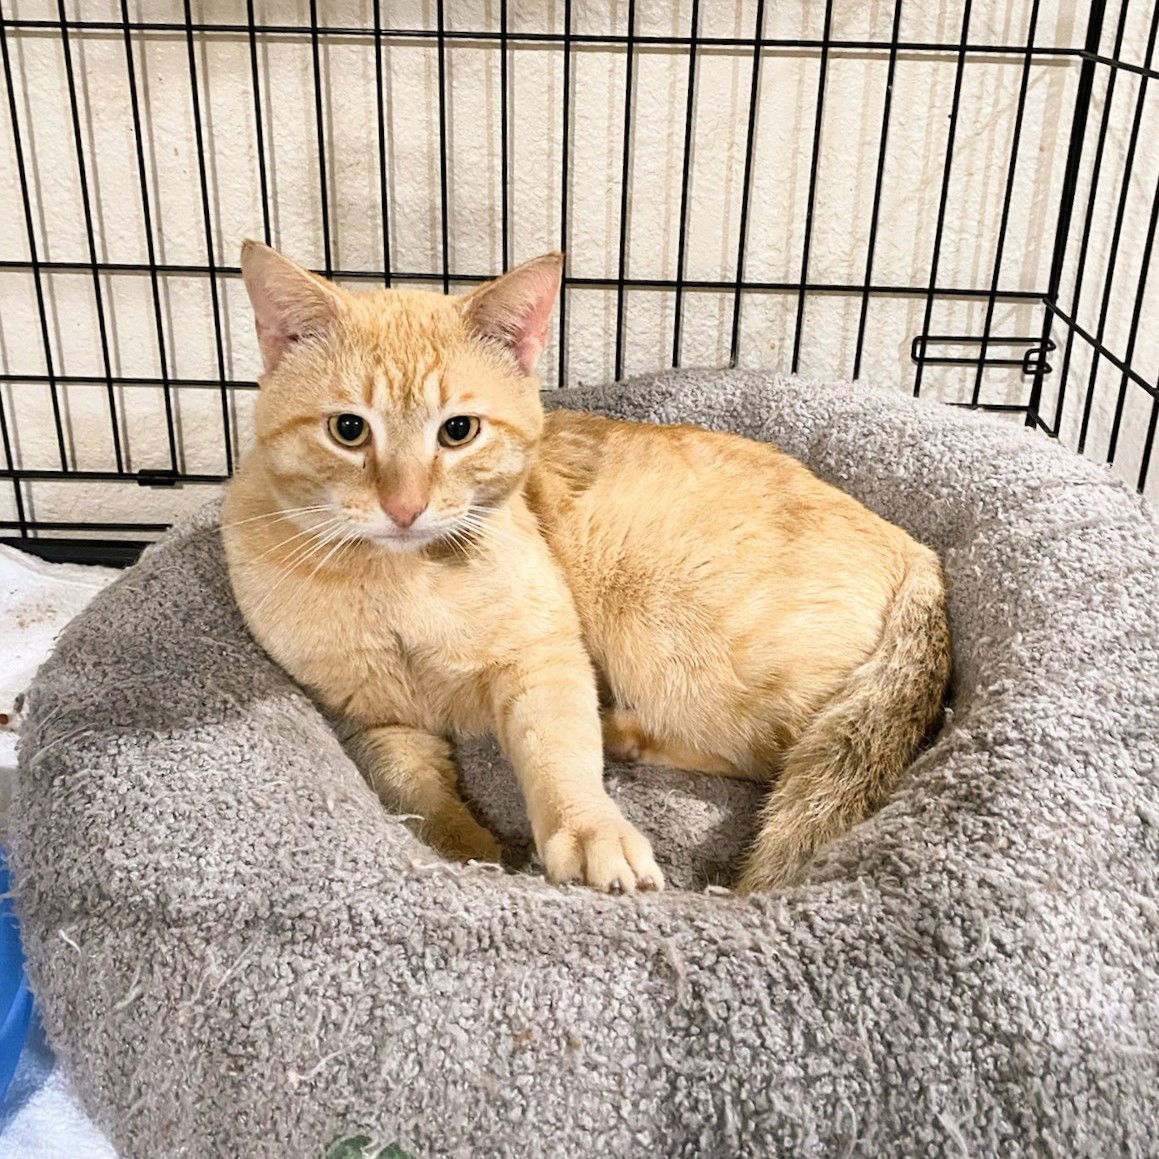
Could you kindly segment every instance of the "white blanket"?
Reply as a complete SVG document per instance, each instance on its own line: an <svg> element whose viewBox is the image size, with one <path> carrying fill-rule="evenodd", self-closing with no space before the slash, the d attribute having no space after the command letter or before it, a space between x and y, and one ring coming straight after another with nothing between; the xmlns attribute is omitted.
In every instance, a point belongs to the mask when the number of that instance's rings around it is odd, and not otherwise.
<svg viewBox="0 0 1159 1159"><path fill-rule="evenodd" d="M18 716L15 704L65 624L119 573L112 569L46 563L33 556L0 545L0 716L8 717L8 723L0 726L0 819L7 830L7 808L15 769ZM114 1149L81 1110L38 1027L34 1027L0 1111L0 1159L115 1159Z"/></svg>

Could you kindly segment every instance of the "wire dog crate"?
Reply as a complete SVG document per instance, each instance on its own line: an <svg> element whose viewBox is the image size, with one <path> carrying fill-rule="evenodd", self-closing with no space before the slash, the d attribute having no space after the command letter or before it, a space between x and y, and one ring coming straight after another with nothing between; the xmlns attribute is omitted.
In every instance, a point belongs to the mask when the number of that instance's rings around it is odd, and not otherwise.
<svg viewBox="0 0 1159 1159"><path fill-rule="evenodd" d="M1110 464L1143 492L1157 491L1151 460L1159 415L1159 283L1149 276L1159 210L1158 4L1144 0L963 0L804 4L552 0L308 0L0 0L4 96L0 103L0 473L3 540L51 557L121 562L229 475L247 435L258 357L235 257L242 236L258 236L343 284L461 290L536 252L564 248L568 266L544 382L560 386L674 366L740 364L873 382L1007 415Z"/></svg>

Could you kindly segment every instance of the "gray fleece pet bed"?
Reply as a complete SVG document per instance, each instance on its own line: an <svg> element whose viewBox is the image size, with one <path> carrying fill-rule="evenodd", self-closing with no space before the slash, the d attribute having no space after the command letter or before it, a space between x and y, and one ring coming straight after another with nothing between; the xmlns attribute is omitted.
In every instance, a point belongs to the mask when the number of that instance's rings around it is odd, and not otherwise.
<svg viewBox="0 0 1159 1159"><path fill-rule="evenodd" d="M551 403L652 420L691 420L772 440L942 552L950 581L957 686L948 723L879 814L824 851L796 889L741 901L719 888L751 829L756 803L751 786L682 774L612 768L608 777L628 816L650 835L674 888L660 895L616 897L548 885L534 874L445 864L379 805L312 704L251 642L232 603L212 511L172 532L69 627L31 692L11 832L29 966L49 1032L86 1107L125 1156L319 1156L332 1141L361 1134L417 1156L1098 1155L1159 1153L1159 888L1159 564L1155 528L1132 495L1105 472L1011 426L879 393L738 372L705 371L552 397ZM509 772L487 745L461 753L468 793L520 863L528 838Z"/></svg>

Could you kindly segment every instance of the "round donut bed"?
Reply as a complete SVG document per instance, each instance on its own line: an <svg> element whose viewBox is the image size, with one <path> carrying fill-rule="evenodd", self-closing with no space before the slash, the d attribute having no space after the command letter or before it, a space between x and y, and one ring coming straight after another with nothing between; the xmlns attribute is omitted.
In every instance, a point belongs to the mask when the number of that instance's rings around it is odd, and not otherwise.
<svg viewBox="0 0 1159 1159"><path fill-rule="evenodd" d="M674 887L659 895L615 896L547 885L531 865L511 871L447 864L379 805L314 705L250 640L231 599L212 509L173 531L71 624L31 691L11 827L29 969L48 1030L84 1104L124 1156L319 1156L343 1138L411 1156L1152 1155L1159 1152L1159 888L1159 560L1155 527L1135 496L1104 471L1012 425L866 390L737 371L670 374L615 387L549 396L549 404L737 430L776 443L937 549L946 561L955 638L955 689L945 725L878 814L824 850L793 889L742 900L721 888L755 820L753 786L655 769L609 768L611 791L654 844ZM519 866L529 841L510 773L491 747L462 749L465 789Z"/></svg>

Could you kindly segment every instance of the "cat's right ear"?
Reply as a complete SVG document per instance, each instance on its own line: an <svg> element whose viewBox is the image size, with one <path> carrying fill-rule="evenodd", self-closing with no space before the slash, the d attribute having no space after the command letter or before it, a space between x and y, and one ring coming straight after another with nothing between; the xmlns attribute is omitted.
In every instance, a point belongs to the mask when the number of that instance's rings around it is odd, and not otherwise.
<svg viewBox="0 0 1159 1159"><path fill-rule="evenodd" d="M344 308L341 291L324 279L298 266L270 247L247 238L241 247L241 266L244 282L254 311L257 333L266 372L272 371L286 352L297 342L322 335L340 316Z"/></svg>

